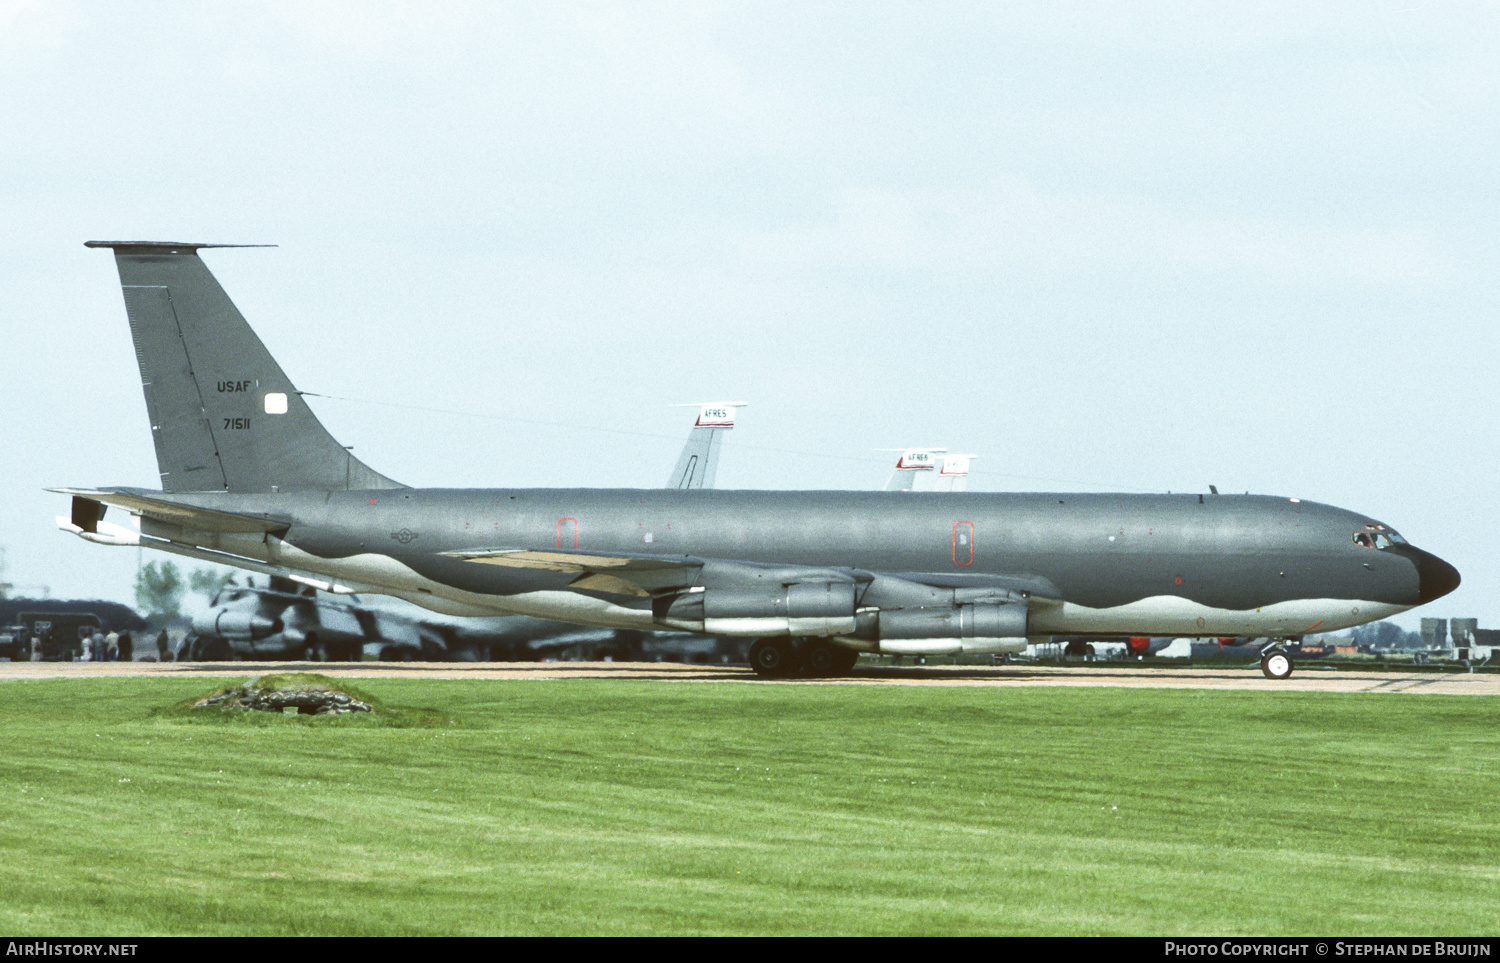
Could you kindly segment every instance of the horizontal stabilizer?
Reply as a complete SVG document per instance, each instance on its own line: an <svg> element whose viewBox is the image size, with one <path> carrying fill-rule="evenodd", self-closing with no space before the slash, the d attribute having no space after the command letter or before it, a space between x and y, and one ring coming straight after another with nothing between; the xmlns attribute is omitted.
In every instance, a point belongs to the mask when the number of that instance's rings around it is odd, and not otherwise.
<svg viewBox="0 0 1500 963"><path fill-rule="evenodd" d="M76 517L56 516L55 520L59 529L77 535L93 543L112 546L139 547L142 543L140 533L127 527L96 519L91 527L80 526Z"/></svg>
<svg viewBox="0 0 1500 963"><path fill-rule="evenodd" d="M349 594L380 591L374 586L348 585L313 576L282 566L247 558L243 556L185 544L142 534L129 528L104 521L97 521L94 531L86 530L66 516L55 516L58 529L78 535L89 542L109 546L150 548L193 559L247 570L278 578L285 578L297 583L335 594Z"/></svg>
<svg viewBox="0 0 1500 963"><path fill-rule="evenodd" d="M286 531L291 524L289 519L265 514L256 515L228 512L178 503L131 491L60 488L49 490L57 493L73 495L76 505L79 499L122 508L132 513L153 518L189 529L226 533L278 533ZM87 531L88 526L78 525Z"/></svg>
<svg viewBox="0 0 1500 963"><path fill-rule="evenodd" d="M85 246L91 248L106 248L121 252L132 252L137 251L166 253L195 251L201 249L218 248L277 247L271 244L240 244L150 241L86 241Z"/></svg>

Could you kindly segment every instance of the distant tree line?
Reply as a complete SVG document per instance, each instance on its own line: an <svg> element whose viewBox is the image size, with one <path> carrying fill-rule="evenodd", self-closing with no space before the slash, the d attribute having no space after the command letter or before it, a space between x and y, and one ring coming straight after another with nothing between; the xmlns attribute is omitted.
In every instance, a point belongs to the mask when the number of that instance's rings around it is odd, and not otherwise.
<svg viewBox="0 0 1500 963"><path fill-rule="evenodd" d="M186 580L178 566L170 561L153 561L142 566L138 571L135 588L136 607L154 622L174 620L180 617L183 599L189 589L212 599L230 580L234 573L228 570L218 572L202 568L194 569Z"/></svg>
<svg viewBox="0 0 1500 963"><path fill-rule="evenodd" d="M1420 649L1425 647L1420 632L1405 630L1393 622L1383 621L1353 628L1347 635L1336 636L1332 635L1318 637L1317 641L1325 644L1367 646L1388 649Z"/></svg>

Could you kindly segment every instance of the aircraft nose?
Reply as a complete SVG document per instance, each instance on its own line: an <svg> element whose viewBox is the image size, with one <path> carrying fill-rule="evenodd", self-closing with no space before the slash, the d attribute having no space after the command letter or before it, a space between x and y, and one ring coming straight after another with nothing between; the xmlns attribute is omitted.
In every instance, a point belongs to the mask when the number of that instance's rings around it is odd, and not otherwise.
<svg viewBox="0 0 1500 963"><path fill-rule="evenodd" d="M1419 549L1414 551L1413 560L1417 568L1419 577L1419 604L1424 604L1442 597L1450 593L1459 586L1461 579L1459 572L1455 567L1437 556Z"/></svg>

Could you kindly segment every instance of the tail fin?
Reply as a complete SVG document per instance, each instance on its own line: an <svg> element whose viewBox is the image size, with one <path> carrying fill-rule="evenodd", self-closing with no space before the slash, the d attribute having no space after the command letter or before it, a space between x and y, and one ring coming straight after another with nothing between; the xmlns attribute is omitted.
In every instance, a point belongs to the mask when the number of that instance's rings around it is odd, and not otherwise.
<svg viewBox="0 0 1500 963"><path fill-rule="evenodd" d="M897 451L901 452L895 467L883 490L888 491L905 491L930 490L931 485L919 481L921 473L934 471L937 456L947 452L946 448L913 448L911 449L881 449L881 451Z"/></svg>
<svg viewBox="0 0 1500 963"><path fill-rule="evenodd" d="M161 242L88 241L85 246L110 248L114 251L147 402L163 489L169 492L200 491L256 492L404 488L355 459L320 423L196 253L200 248L234 246Z"/></svg>
<svg viewBox="0 0 1500 963"><path fill-rule="evenodd" d="M936 491L966 491L971 460L979 456L972 454L948 454L943 457L941 466L937 474Z"/></svg>
<svg viewBox="0 0 1500 963"><path fill-rule="evenodd" d="M697 489L714 487L722 433L734 427L737 408L747 406L746 402L712 402L698 405L699 414L666 487L670 489ZM679 405L675 407L691 407L694 405Z"/></svg>

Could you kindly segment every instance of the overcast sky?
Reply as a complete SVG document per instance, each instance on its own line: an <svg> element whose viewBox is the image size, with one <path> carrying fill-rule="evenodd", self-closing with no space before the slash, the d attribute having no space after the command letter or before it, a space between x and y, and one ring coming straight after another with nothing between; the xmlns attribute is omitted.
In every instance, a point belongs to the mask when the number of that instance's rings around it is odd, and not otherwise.
<svg viewBox="0 0 1500 963"><path fill-rule="evenodd" d="M130 598L137 552L93 546L54 529L69 503L47 486L160 485L113 258L81 246L89 238L280 244L276 249L209 251L203 257L298 386L332 431L377 471L419 486L661 486L692 419L680 401L749 400L720 462L719 487L878 488L889 472L888 447L935 444L978 454L970 490L1249 491L1302 497L1369 513L1458 566L1465 582L1456 594L1411 615L1472 616L1500 628L1494 325L1500 305L1500 6L1465 2L1038 4L93 3L0 1L0 315L4 363L0 536L9 581L64 597Z"/></svg>

